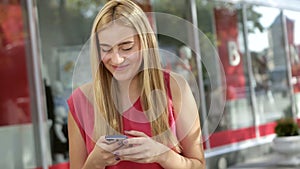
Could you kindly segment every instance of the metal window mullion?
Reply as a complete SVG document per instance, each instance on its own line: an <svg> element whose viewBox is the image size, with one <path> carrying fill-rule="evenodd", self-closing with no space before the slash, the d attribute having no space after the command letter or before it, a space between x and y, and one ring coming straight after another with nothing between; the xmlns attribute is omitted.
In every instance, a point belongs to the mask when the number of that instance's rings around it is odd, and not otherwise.
<svg viewBox="0 0 300 169"><path fill-rule="evenodd" d="M290 97L292 110L292 115L295 120L296 120L296 104L295 99L293 93L292 75L291 68L290 51L289 52L288 36L287 27L286 18L283 13L283 10L281 10L280 15L282 22L282 30L283 35L284 49L286 60L287 76L287 82L288 84Z"/></svg>
<svg viewBox="0 0 300 169"><path fill-rule="evenodd" d="M204 87L203 80L203 76L201 60L201 51L199 37L199 33L197 27L198 29L197 12L196 4L195 0L190 0L190 4L191 12L192 23L194 26L193 30L193 34L194 38L193 37L194 43L194 47L196 55L197 73L198 77L198 81L200 93L199 92L200 97L201 117L204 121L206 120L207 122L207 112ZM209 136L208 126L206 122L204 122L202 129L202 135L205 139L205 145L207 150L211 149L210 148L210 143L209 139L207 139Z"/></svg>
<svg viewBox="0 0 300 169"><path fill-rule="evenodd" d="M43 84L40 65L41 66L40 58L41 54L39 45L38 26L37 8L36 4L34 0L26 0L29 24L28 22L30 38L31 56L27 56L27 64L30 84L30 91L32 120L34 129L34 137L36 145L36 163L38 167L42 166L43 169L48 169L47 159L48 156L46 136L47 136L45 127L46 123L45 119L46 115L45 96Z"/></svg>
<svg viewBox="0 0 300 169"><path fill-rule="evenodd" d="M259 116L257 110L257 103L256 99L254 81L255 83L254 74L253 76L252 62L248 45L249 43L248 36L247 17L247 6L246 4L242 4L242 18L243 34L244 38L243 39L245 51L245 54L247 62L248 76L250 82L249 86L250 90L250 102L252 113L254 117L254 122L256 138L260 136L259 127Z"/></svg>

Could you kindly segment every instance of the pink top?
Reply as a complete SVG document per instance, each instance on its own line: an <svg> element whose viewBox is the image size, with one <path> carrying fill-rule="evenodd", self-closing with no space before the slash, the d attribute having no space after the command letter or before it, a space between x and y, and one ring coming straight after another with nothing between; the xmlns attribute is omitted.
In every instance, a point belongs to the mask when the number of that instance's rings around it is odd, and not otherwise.
<svg viewBox="0 0 300 169"><path fill-rule="evenodd" d="M77 88L72 94L68 100L68 104L72 115L78 127L85 142L86 147L88 154L93 150L95 143L91 138L93 133L94 121L94 115L93 106L87 98L86 96L80 88ZM147 119L144 113L141 113L142 107L140 99L136 99L138 100L127 110L122 114L123 130L135 130L143 132L151 137L152 135L151 130L151 126L149 122L145 123L140 123ZM174 112L170 87L170 74L164 71L164 77L167 91L168 101L168 107L169 121L170 129L176 137L176 130ZM134 168L153 169L160 169L162 168L159 164L155 163L149 163L145 164L132 162L128 161L120 161L117 165L106 167L106 169L130 169Z"/></svg>

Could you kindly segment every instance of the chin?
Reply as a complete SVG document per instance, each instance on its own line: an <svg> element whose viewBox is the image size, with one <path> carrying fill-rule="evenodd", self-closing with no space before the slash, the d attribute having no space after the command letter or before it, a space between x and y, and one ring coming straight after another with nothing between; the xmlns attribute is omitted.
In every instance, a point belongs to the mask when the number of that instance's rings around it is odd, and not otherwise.
<svg viewBox="0 0 300 169"><path fill-rule="evenodd" d="M135 74L131 74L127 73L123 74L124 73L115 73L117 74L113 74L113 76L116 80L121 82L124 81L128 81L132 80L135 76Z"/></svg>
<svg viewBox="0 0 300 169"><path fill-rule="evenodd" d="M117 71L113 73L112 74L115 79L120 82L125 81L130 81L135 78L140 71L140 68L136 67L135 68L129 69L122 71Z"/></svg>

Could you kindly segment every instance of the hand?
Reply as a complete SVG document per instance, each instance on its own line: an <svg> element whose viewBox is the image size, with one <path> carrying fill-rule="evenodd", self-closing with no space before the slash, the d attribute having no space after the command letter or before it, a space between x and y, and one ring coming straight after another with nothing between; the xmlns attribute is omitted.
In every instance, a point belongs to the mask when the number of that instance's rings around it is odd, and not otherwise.
<svg viewBox="0 0 300 169"><path fill-rule="evenodd" d="M135 137L124 140L123 139L123 144L128 147L127 148L123 148L118 150L113 153L117 155L123 160L126 160L141 163L148 163L159 162L165 159L164 155L171 149L166 146L158 142L157 142L142 132L131 130L133 131L125 131L125 133L132 136L137 136Z"/></svg>
<svg viewBox="0 0 300 169"><path fill-rule="evenodd" d="M123 145L122 141L111 142L106 140L105 137L106 136L101 136L97 142L93 150L88 158L89 164L91 164L96 168L103 168L106 166L116 165L120 160L120 158L116 155L112 153L118 149L123 146Z"/></svg>

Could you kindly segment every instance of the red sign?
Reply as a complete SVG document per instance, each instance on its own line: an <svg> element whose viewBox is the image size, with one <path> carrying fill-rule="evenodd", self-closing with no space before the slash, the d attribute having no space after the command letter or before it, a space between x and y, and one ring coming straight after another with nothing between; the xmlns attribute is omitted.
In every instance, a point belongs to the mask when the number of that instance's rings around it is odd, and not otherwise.
<svg viewBox="0 0 300 169"><path fill-rule="evenodd" d="M243 59L238 47L238 24L237 11L228 10L227 8L217 9L215 7L214 12L215 22L217 39L218 49L219 56L224 68L226 78L227 90L227 100L231 100L243 97L245 96L245 79L243 65Z"/></svg>
<svg viewBox="0 0 300 169"><path fill-rule="evenodd" d="M15 5L9 4L0 4L0 72L0 116L0 125L8 125L28 123L31 122L30 106L29 97L29 86L27 74L26 61L25 38L24 39L25 33L23 25L23 19L21 5L19 4Z"/></svg>

